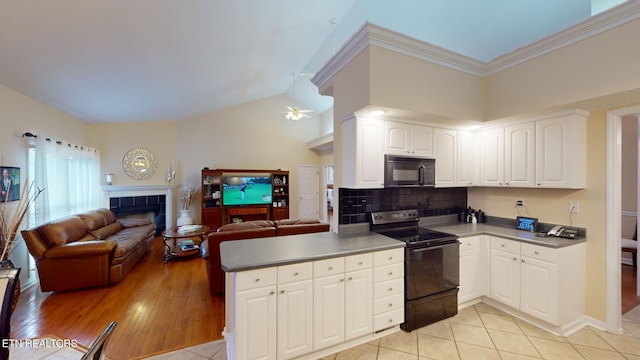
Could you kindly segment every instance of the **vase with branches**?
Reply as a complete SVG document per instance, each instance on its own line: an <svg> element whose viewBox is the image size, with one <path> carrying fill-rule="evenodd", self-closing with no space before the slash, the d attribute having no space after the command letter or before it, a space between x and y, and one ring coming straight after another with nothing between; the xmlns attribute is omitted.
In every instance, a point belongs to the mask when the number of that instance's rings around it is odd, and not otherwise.
<svg viewBox="0 0 640 360"><path fill-rule="evenodd" d="M181 201L182 203L182 207L180 211L181 214L177 221L177 226L188 225L193 224L193 221L189 213L191 204L196 192L196 189L189 185L188 185L183 188L180 194Z"/></svg>
<svg viewBox="0 0 640 360"><path fill-rule="evenodd" d="M36 188L33 182L31 185L22 189L20 199L17 203L8 201L8 195L0 204L0 262L4 262L8 259L15 247L16 243L16 236L18 229L24 218L28 212L30 207L45 189Z"/></svg>
<svg viewBox="0 0 640 360"><path fill-rule="evenodd" d="M18 229L29 210L30 207L44 190L35 187L34 183L27 187L23 187L20 198L17 203L13 202L9 202L8 192L4 199L0 203L0 268L13 268L14 265L9 258L16 245L16 236ZM10 313L13 313L17 304L20 292L19 277L18 284L14 289L13 300L11 307Z"/></svg>

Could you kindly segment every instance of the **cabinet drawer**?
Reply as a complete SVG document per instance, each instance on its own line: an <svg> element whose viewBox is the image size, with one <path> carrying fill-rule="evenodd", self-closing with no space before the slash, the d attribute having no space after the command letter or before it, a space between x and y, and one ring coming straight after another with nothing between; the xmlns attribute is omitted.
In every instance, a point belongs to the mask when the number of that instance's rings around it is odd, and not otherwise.
<svg viewBox="0 0 640 360"><path fill-rule="evenodd" d="M374 332L399 324L404 323L404 310L403 308L384 313L379 315L374 316Z"/></svg>
<svg viewBox="0 0 640 360"><path fill-rule="evenodd" d="M277 276L277 270L274 266L269 268L266 268L253 270L243 271L236 273L236 285L237 287L236 291L240 291L250 289L258 288L262 287L276 284Z"/></svg>
<svg viewBox="0 0 640 360"><path fill-rule="evenodd" d="M385 281L405 276L404 275L404 263L398 263L390 265L378 267L374 268L374 283Z"/></svg>
<svg viewBox="0 0 640 360"><path fill-rule="evenodd" d="M374 315L378 315L383 313L389 311L397 309L402 308L404 301L404 294L400 293L375 300L373 309Z"/></svg>
<svg viewBox="0 0 640 360"><path fill-rule="evenodd" d="M491 249L497 249L517 254L520 254L520 242L496 237L491 237Z"/></svg>
<svg viewBox="0 0 640 360"><path fill-rule="evenodd" d="M344 273L345 263L344 257L337 258L333 258L324 260L314 261L313 264L314 277L320 277L333 275L337 274Z"/></svg>
<svg viewBox="0 0 640 360"><path fill-rule="evenodd" d="M373 264L373 253L366 253L362 254L359 254L345 257L346 272L354 271L372 268Z"/></svg>
<svg viewBox="0 0 640 360"><path fill-rule="evenodd" d="M278 283L282 284L304 280L311 279L313 275L313 264L310 262L306 262L304 263L295 264L289 265L279 266L277 270L278 278Z"/></svg>
<svg viewBox="0 0 640 360"><path fill-rule="evenodd" d="M398 249L393 249L375 252L374 257L373 263L375 267L387 265L404 261L404 248L396 248Z"/></svg>
<svg viewBox="0 0 640 360"><path fill-rule="evenodd" d="M467 251L475 250L479 250L480 248L480 238L476 236L472 237L462 238L459 239L460 243L460 252Z"/></svg>
<svg viewBox="0 0 640 360"><path fill-rule="evenodd" d="M404 278L399 278L391 280L374 284L374 300L397 294L404 294Z"/></svg>
<svg viewBox="0 0 640 360"><path fill-rule="evenodd" d="M554 263L558 262L557 261L557 250L552 248L534 245L523 243L521 246L521 255L528 257L542 260Z"/></svg>

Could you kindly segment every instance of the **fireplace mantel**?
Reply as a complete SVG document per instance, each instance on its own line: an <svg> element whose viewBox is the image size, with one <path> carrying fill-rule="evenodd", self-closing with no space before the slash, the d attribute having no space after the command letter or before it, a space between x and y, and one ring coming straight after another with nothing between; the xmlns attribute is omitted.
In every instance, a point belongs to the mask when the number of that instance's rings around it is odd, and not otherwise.
<svg viewBox="0 0 640 360"><path fill-rule="evenodd" d="M133 196L166 195L165 207L166 223L166 228L169 229L174 226L173 215L173 189L179 185L173 184L166 184L164 185L103 185L102 188L105 195L104 201L105 207L109 208L110 200L112 198L126 197Z"/></svg>

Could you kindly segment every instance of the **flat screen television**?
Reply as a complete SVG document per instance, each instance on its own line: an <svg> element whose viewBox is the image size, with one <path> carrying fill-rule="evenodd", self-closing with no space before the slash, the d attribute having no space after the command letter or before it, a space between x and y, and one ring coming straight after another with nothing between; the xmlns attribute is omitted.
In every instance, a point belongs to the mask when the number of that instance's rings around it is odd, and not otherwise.
<svg viewBox="0 0 640 360"><path fill-rule="evenodd" d="M229 175L224 174L223 180L222 202L224 206L241 205L263 205L272 203L272 178L270 174L251 174Z"/></svg>

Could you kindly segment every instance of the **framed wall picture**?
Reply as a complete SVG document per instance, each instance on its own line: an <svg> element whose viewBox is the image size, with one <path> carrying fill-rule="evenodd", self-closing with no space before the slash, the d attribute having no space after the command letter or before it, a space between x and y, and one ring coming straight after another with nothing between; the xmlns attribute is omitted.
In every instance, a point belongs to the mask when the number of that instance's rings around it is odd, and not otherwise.
<svg viewBox="0 0 640 360"><path fill-rule="evenodd" d="M4 202L18 201L20 198L20 167L6 167L0 166L0 170L1 178L0 182L2 187L1 196L1 201Z"/></svg>

